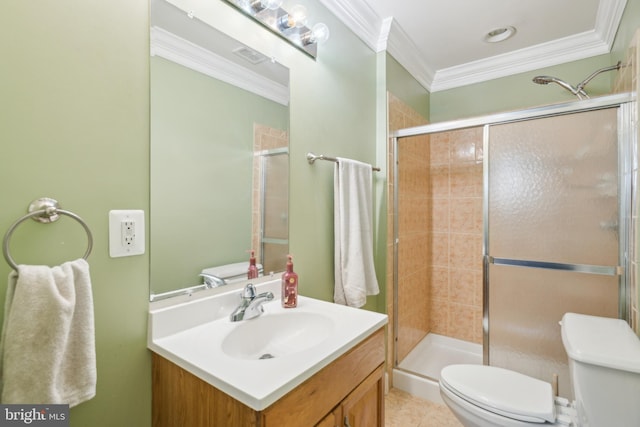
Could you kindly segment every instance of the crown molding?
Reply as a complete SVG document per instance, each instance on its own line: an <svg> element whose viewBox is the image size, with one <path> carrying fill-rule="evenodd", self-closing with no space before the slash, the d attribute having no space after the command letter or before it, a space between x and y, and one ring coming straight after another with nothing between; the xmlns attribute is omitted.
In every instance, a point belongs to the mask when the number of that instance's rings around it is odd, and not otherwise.
<svg viewBox="0 0 640 427"><path fill-rule="evenodd" d="M341 21L355 34L376 53L386 50L386 36L381 40L382 27L383 21L371 7L364 0L319 0L319 2Z"/></svg>
<svg viewBox="0 0 640 427"><path fill-rule="evenodd" d="M420 56L415 54L417 48L414 43L400 26L394 20L390 27L390 31L387 46L387 51L424 87L429 90L432 82L436 73Z"/></svg>
<svg viewBox="0 0 640 427"><path fill-rule="evenodd" d="M439 70L427 89L433 92L454 88L560 64L583 59L598 55L609 53L612 47L619 24L622 17L627 0L602 0L598 8L594 30L575 35L489 58Z"/></svg>
<svg viewBox="0 0 640 427"><path fill-rule="evenodd" d="M238 64L177 36L161 28L153 26L151 30L150 37L151 56L158 56L206 75L220 80L270 100L286 106L289 104L289 88L273 81Z"/></svg>
<svg viewBox="0 0 640 427"><path fill-rule="evenodd" d="M431 92L435 92L534 70L603 54L610 52L627 0L602 0L598 8L594 30L580 34L480 60L438 70L434 70L430 65L415 55L415 45L392 17L382 20L364 0L319 0L324 6L348 27L375 52L386 50L422 85Z"/></svg>
<svg viewBox="0 0 640 427"><path fill-rule="evenodd" d="M627 3L627 0L600 0L599 7L597 14L595 28L597 33L601 35L602 39L608 46L610 51L615 40L615 37Z"/></svg>
<svg viewBox="0 0 640 427"><path fill-rule="evenodd" d="M539 69L607 53L610 49L600 39L596 32L589 32L520 50L456 66L438 70L431 84L430 91L434 92L454 88Z"/></svg>

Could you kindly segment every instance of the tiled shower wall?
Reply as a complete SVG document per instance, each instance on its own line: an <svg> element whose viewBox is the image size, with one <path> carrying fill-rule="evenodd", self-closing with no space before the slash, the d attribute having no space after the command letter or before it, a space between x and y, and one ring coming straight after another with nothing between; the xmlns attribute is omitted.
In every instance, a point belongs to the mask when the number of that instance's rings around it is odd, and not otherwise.
<svg viewBox="0 0 640 427"><path fill-rule="evenodd" d="M404 221L400 226L400 238L407 243L406 247L416 245L412 250L405 250L400 253L399 276L400 274L398 311L399 317L399 340L394 344L392 333L388 334L387 360L394 361L394 349L397 344L400 361L430 330L429 301L429 288L427 280L426 246L426 207L420 207L417 203L408 205L401 203L402 215L398 216ZM412 138L409 143L403 147L402 153L409 162L408 168L412 169L413 173L404 175L402 183L403 194L405 189L413 188L414 195L421 196L422 201L426 201L426 188L428 181L428 135ZM394 299L392 298L394 249L394 180L393 173L388 174L388 230L387 263L387 282L388 286L387 311L392 323L394 318ZM388 120L389 132L405 128L427 124L424 118L392 94L388 92ZM394 158L393 147L390 140L388 147L388 171L393 171ZM388 369L392 369L394 364L389 362ZM395 325L390 324L390 331Z"/></svg>
<svg viewBox="0 0 640 427"><path fill-rule="evenodd" d="M430 332L474 342L482 342L482 130L478 128L402 139L399 151L399 214L398 317L398 357L401 361L415 345ZM389 93L389 131L426 124L425 120L394 96ZM393 227L389 227L388 268L388 283L393 283ZM393 224L393 177L389 181L389 224ZM393 170L393 154L390 147L390 159L389 170ZM393 301L390 297L388 311L393 314Z"/></svg>
<svg viewBox="0 0 640 427"><path fill-rule="evenodd" d="M430 137L430 179L429 198L432 207L430 211L429 260L429 279L431 290L430 306L431 332L468 341L482 343L482 242L483 220L482 203L483 187L482 150L483 146L482 127L434 134Z"/></svg>

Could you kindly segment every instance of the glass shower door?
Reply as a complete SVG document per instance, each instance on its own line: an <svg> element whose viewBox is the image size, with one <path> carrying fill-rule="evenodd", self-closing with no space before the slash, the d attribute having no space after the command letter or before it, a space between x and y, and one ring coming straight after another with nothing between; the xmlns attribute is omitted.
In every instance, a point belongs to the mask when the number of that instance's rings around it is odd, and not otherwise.
<svg viewBox="0 0 640 427"><path fill-rule="evenodd" d="M559 322L566 311L612 317L618 317L619 287L622 261L619 252L619 161L617 119L618 108L604 109L488 126L486 137L488 197L484 212L487 216L485 244L485 312L488 316L488 364L521 372L548 382L557 374L560 395L571 396L565 350L561 342Z"/></svg>
<svg viewBox="0 0 640 427"><path fill-rule="evenodd" d="M261 259L265 275L270 272L283 270L289 250L289 220L288 216L289 202L289 159L288 150L275 149L262 156L262 169L261 198L262 210L260 243L261 251Z"/></svg>

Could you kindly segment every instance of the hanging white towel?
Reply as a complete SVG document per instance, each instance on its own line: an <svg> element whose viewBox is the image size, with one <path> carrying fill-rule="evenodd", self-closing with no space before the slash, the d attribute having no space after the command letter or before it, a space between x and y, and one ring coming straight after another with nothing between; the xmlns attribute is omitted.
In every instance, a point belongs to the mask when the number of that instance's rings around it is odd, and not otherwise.
<svg viewBox="0 0 640 427"><path fill-rule="evenodd" d="M96 378L94 320L93 302L88 264L83 258L54 267L27 265L18 265L18 271L10 272L5 305L5 314L0 346L2 387L1 402L5 404L68 404L72 407L95 396Z"/></svg>
<svg viewBox="0 0 640 427"><path fill-rule="evenodd" d="M348 159L338 158L334 173L334 223L335 245L335 281L334 302L341 304L356 307L360 307L366 304L366 295L375 295L379 293L379 289L374 267L373 248L372 165Z"/></svg>

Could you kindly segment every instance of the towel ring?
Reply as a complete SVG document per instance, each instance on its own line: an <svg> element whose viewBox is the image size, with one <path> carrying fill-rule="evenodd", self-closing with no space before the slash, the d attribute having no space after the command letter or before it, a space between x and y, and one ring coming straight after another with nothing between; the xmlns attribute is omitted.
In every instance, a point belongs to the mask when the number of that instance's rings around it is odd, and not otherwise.
<svg viewBox="0 0 640 427"><path fill-rule="evenodd" d="M29 206L28 211L29 213L20 218L11 225L5 235L3 241L3 251L4 257L7 262L13 269L17 271L18 267L16 263L11 256L9 250L9 245L12 234L18 225L30 218L41 223L49 223L57 221L61 215L70 216L81 224L87 233L88 241L88 247L82 258L86 260L92 251L93 241L93 236L87 224L79 216L72 212L65 210L59 208L59 204L55 199L47 198L40 198L32 202Z"/></svg>

